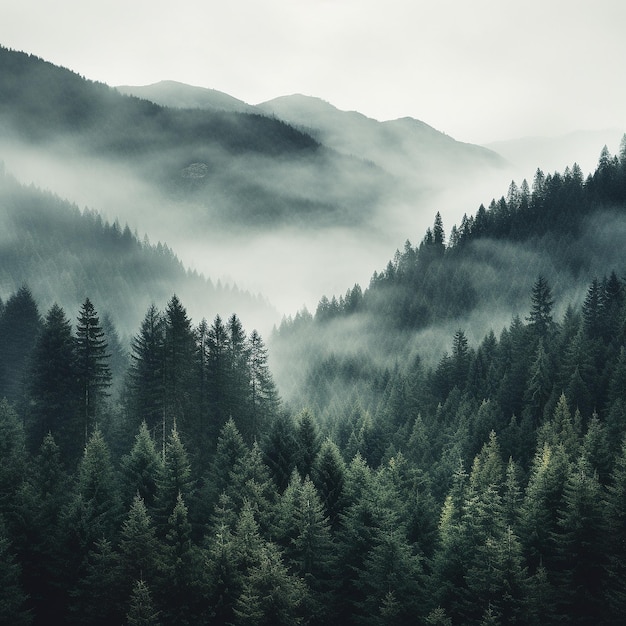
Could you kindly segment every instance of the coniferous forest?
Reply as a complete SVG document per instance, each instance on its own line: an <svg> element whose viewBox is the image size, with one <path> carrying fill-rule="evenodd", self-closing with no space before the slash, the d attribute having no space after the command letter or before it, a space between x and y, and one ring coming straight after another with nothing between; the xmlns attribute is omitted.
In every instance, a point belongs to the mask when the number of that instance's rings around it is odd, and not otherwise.
<svg viewBox="0 0 626 626"><path fill-rule="evenodd" d="M417 357L385 368L369 362L346 363L311 350L298 400L282 401L270 370L266 345L256 330L247 331L237 315L193 322L176 294L160 307L151 304L128 346L88 297L76 312L54 305L42 312L26 284L0 306L0 483L0 623L157 624L619 624L626 613L626 285L623 267L608 267L585 285L584 300L558 314L553 284L539 272L526 296L526 312L472 346L462 328L449 337L450 350L431 367ZM532 192L527 185L462 222L446 245L439 215L419 247L407 246L363 292L357 286L339 299L322 298L315 316L301 314L276 329L274 342L312 341L331 320L366 314L382 345L400 327L421 328L439 317L456 317L478 297L458 288L465 255L478 240L543 241L562 263L585 263L564 252L572 232L579 236L583 221L599 210L626 211L626 153L613 157L603 151L597 171L585 181L577 169L545 177L539 171Z"/></svg>

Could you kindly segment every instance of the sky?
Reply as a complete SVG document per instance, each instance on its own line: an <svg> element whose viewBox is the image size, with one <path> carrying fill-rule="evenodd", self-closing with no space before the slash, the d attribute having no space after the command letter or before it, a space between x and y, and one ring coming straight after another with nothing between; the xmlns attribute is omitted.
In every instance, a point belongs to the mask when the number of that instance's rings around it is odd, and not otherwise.
<svg viewBox="0 0 626 626"><path fill-rule="evenodd" d="M95 4L81 0L0 0L0 45L28 52L108 85L143 85L167 79L219 90L252 104L295 92L320 97L343 110L357 110L378 120L412 116L462 141L481 144L527 136L554 136L575 131L626 127L626 81L622 80L626 62L626 4L621 0L437 0L228 0L109 0Z"/></svg>

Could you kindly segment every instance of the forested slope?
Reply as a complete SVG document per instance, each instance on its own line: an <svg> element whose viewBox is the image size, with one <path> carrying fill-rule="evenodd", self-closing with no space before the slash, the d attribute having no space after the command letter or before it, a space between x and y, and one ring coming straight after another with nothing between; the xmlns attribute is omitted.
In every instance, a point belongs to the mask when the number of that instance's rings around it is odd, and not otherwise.
<svg viewBox="0 0 626 626"><path fill-rule="evenodd" d="M96 211L82 210L49 192L19 184L0 164L0 297L7 297L24 284L28 285L39 305L47 309L55 302L69 310L76 310L88 294L98 304L103 314L108 313L124 336L132 333L150 303L164 301L171 296L172 285L176 285L179 294L200 311L210 304L213 314L220 312L224 315L231 311L254 312L260 317L272 318L275 314L262 298L240 291L234 286L215 285L210 280L186 269L168 246L161 243L151 244L147 238L141 240L126 226L105 221Z"/></svg>
<svg viewBox="0 0 626 626"><path fill-rule="evenodd" d="M431 318L398 312L393 325L378 325L378 343L358 358L342 358L330 344L299 356L318 377L304 379L299 395L309 406L296 412L281 402L268 367L268 354L257 332L246 333L237 315L193 323L179 298L172 296L163 310L150 306L135 334L123 393L106 396L112 381L107 336L89 299L83 302L74 331L64 310L52 306L41 321L36 303L24 288L5 300L0 316L3 365L22 362L20 384L2 389L12 400L1 402L0 547L6 566L2 571L0 621L19 623L56 621L86 624L136 623L287 624L620 624L625 613L626 515L626 293L623 266L606 266L587 282L583 276L597 265L571 261L556 245L548 273L531 271L523 315L513 315L499 333L488 332L472 343L460 327L448 335L450 352L429 363L398 350L399 359L388 367L373 358L379 346L398 346L397 331L423 327ZM508 199L468 219L446 247L437 221L419 248L404 251L424 279L439 267L441 280L485 234L498 241L584 241L586 220L624 212L626 158L603 155L598 171L585 182L573 173L547 177L514 211ZM343 298L283 325L282 340L298 342L298 332L322 334L322 325L347 319L368 307L375 326L381 285L398 286L404 279L401 253L363 294L355 287ZM559 308L557 299L570 290L553 286L556 268L579 277L580 302ZM437 299L431 309L453 317L470 305L464 302L448 309ZM388 288L386 302L412 304ZM14 315L16 299L27 304L30 315Z"/></svg>

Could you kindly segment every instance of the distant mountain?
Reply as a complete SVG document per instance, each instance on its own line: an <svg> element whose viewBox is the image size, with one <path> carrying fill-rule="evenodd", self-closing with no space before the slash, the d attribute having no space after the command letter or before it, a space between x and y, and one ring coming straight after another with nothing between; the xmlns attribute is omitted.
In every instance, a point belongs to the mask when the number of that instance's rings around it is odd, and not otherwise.
<svg viewBox="0 0 626 626"><path fill-rule="evenodd" d="M199 108L244 113L259 113L254 107L221 91L189 85L175 81L164 80L156 83L144 86L117 86L116 89L123 94L151 101L160 105L173 108Z"/></svg>
<svg viewBox="0 0 626 626"><path fill-rule="evenodd" d="M31 55L0 48L0 139L27 142L31 146L54 151L56 159L79 156L121 162L138 177L166 193L170 199L180 200L196 232L221 224L234 224L241 228L293 223L300 224L355 223L365 219L380 196L382 188L392 187L384 173L363 162L324 148L310 136L273 117L214 109L174 109L122 94L106 85L89 81L70 71L53 65Z"/></svg>
<svg viewBox="0 0 626 626"><path fill-rule="evenodd" d="M506 165L505 161L493 151L479 146L459 142L421 121L409 117L381 122L354 111L342 111L321 99L297 94L278 98L261 104L257 108L303 130L320 142L344 154L351 154L373 162L406 181L416 182L422 185L441 185L442 179L451 179L491 168L500 168ZM433 175L437 176L437 181L432 180Z"/></svg>
<svg viewBox="0 0 626 626"><path fill-rule="evenodd" d="M381 122L354 111L342 111L322 99L298 94L280 97L254 106L249 105L220 92L168 81L144 87L118 86L120 92L147 99L164 106L233 110L260 113L280 120L311 136L321 144L344 155L371 162L391 174L414 191L416 187L440 187L450 180L505 166L506 162L495 152L483 147L459 142L421 121L408 117L390 121Z"/></svg>

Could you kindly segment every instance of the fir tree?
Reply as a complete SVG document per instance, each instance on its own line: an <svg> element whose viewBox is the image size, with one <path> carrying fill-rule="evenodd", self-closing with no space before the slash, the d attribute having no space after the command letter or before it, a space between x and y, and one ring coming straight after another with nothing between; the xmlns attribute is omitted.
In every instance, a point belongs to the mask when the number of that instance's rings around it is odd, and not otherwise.
<svg viewBox="0 0 626 626"><path fill-rule="evenodd" d="M84 442L86 444L94 427L102 399L111 383L111 374L108 361L110 356L107 351L107 343L96 310L87 297L81 308L76 329L75 353L76 359L76 369L79 385L80 394L79 404L83 422Z"/></svg>

